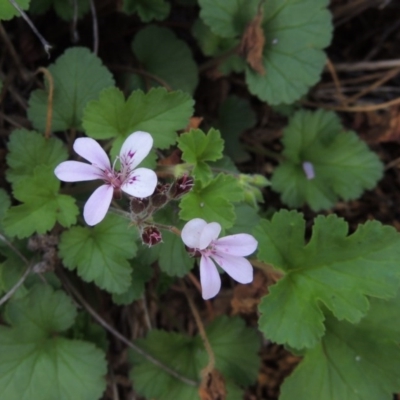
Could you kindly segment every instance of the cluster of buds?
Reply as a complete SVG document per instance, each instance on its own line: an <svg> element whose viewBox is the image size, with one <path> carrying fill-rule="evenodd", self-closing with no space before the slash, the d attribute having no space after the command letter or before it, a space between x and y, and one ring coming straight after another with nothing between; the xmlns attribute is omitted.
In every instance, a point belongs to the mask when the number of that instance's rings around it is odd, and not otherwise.
<svg viewBox="0 0 400 400"><path fill-rule="evenodd" d="M193 188L194 182L193 178L185 175L175 180L172 184L158 182L153 194L149 197L145 198L140 198L132 197L130 202L131 218L140 228L143 243L152 246L162 241L162 237L161 233L157 227L152 225L147 225L143 228L143 223L152 217L155 212L162 208L172 200L179 200L183 195L187 193Z"/></svg>

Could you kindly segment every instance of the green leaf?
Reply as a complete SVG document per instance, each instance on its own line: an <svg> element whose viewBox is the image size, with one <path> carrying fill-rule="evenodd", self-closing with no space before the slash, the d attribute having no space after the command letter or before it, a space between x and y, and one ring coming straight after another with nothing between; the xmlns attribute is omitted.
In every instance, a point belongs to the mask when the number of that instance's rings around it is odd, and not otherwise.
<svg viewBox="0 0 400 400"><path fill-rule="evenodd" d="M394 392L400 392L400 380L398 372L400 367L400 352L398 344L400 333L398 314L400 303L400 296L390 301L371 299L371 309L367 316L356 326L344 321L340 322L331 316L327 317L326 324L327 331L320 344L307 352L301 363L281 387L281 400L290 400L294 398L301 400L335 400L339 399L348 400L391 400ZM313 382L312 386L304 384L305 380Z"/></svg>
<svg viewBox="0 0 400 400"><path fill-rule="evenodd" d="M48 336L56 332L61 332L66 330L72 326L76 317L76 310L71 299L63 291L53 291L49 285L35 285L30 291L28 295L18 300L12 301L7 305L6 315L8 322L13 326L23 326L30 338L40 338Z"/></svg>
<svg viewBox="0 0 400 400"><path fill-rule="evenodd" d="M236 219L234 225L227 231L227 235L231 235L235 234L244 233L252 234L255 226L260 222L260 218L257 212L254 208L247 204L241 203L235 206L234 213L235 211Z"/></svg>
<svg viewBox="0 0 400 400"><path fill-rule="evenodd" d="M233 202L241 201L243 198L243 192L234 177L222 174L221 173L207 184L203 186L197 181L192 191L185 195L180 202L180 210L179 217L186 221L195 218L201 218L209 222L218 222L224 228L230 228L233 224L235 220L235 216Z"/></svg>
<svg viewBox="0 0 400 400"><path fill-rule="evenodd" d="M63 227L68 227L76 222L76 218L79 212L74 200L71 196L59 194L60 182L49 169L47 166L39 166L34 169L34 175L20 180L14 185L14 197L24 204L11 207L7 212L3 222L6 233L11 236L16 236L20 238L28 237L35 232L42 234L52 229L56 222L60 223Z"/></svg>
<svg viewBox="0 0 400 400"><path fill-rule="evenodd" d="M114 303L121 305L128 305L142 297L145 289L145 283L151 279L153 272L153 270L150 265L140 262L141 260L140 255L138 255L136 260L133 263L131 278L131 282L128 290L123 293L119 294L113 294L112 298Z"/></svg>
<svg viewBox="0 0 400 400"><path fill-rule="evenodd" d="M16 8L14 8L12 4L8 0L6 1L1 1L0 4L0 20L9 20L13 18L15 16L20 16L20 14ZM22 10L27 10L29 7L30 0L18 0L18 4Z"/></svg>
<svg viewBox="0 0 400 400"><path fill-rule="evenodd" d="M158 259L160 269L169 276L174 276L183 277L192 269L194 264L193 259L188 256L185 246L180 236L166 230L162 230L162 242L152 247L145 250L142 257L150 264ZM182 229L184 222L179 219L175 210L171 207L167 207L157 212L155 218L156 222L165 225L173 225L180 229Z"/></svg>
<svg viewBox="0 0 400 400"><path fill-rule="evenodd" d="M248 386L256 381L260 361L257 355L260 344L256 331L245 326L244 321L237 317L232 318L224 316L216 319L205 329L215 355L216 361L216 367L226 379L228 392L227 400L234 400L244 398L237 385ZM201 371L206 365L208 360L200 336L192 337L181 334L152 330L145 339L138 340L136 344L160 361L184 377L195 381L199 380ZM197 387L187 385L137 354L130 352L130 358L134 365L130 375L134 383L135 388L141 395L158 400L184 400L198 398ZM153 384L157 379L157 385Z"/></svg>
<svg viewBox="0 0 400 400"><path fill-rule="evenodd" d="M153 20L163 20L167 18L170 12L171 7L169 3L164 0L123 0L123 11L129 15L134 13L138 13L140 18L142 22L149 22Z"/></svg>
<svg viewBox="0 0 400 400"><path fill-rule="evenodd" d="M225 142L225 153L236 162L243 162L249 160L249 154L243 150L242 145L239 140L240 135L255 125L256 121L256 117L255 113L252 109L249 102L245 99L235 96L229 96L221 105L219 112L219 117L217 125Z"/></svg>
<svg viewBox="0 0 400 400"><path fill-rule="evenodd" d="M365 143L353 132L343 132L338 117L332 112L320 110L316 112L300 111L296 113L285 130L283 137L284 150L283 154L285 159L275 171L272 180L272 188L281 193L282 201L291 207L298 207L306 203L315 211L332 207L340 197L347 201L358 198L365 189L372 189L383 175L383 166L376 154L370 151ZM311 162L315 172L315 178L310 180L306 176L301 165L306 161Z"/></svg>
<svg viewBox="0 0 400 400"><path fill-rule="evenodd" d="M31 178L36 167L39 166L44 166L48 167L48 171L52 173L57 165L68 158L67 152L62 142L56 138L51 138L47 139L37 132L20 129L12 132L8 144L7 164L10 168L6 174L8 182L15 184L24 179Z"/></svg>
<svg viewBox="0 0 400 400"><path fill-rule="evenodd" d="M259 1L257 0L234 0L227 2L224 0L199 0L199 4L201 8L200 16L203 20L215 34L225 38L232 38L241 36L248 24L256 14Z"/></svg>
<svg viewBox="0 0 400 400"><path fill-rule="evenodd" d="M190 131L181 135L178 139L178 147L183 151L182 158L186 163L194 164L194 168L192 173L195 178L205 183L211 179L212 175L211 169L205 161L215 161L222 158L222 153L224 146L224 142L221 138L220 132L214 129L210 129L208 133L206 134L199 129L191 129Z"/></svg>
<svg viewBox="0 0 400 400"><path fill-rule="evenodd" d="M177 130L185 128L193 112L193 101L188 94L181 92L168 92L163 88L153 88L146 94L139 90L132 93L126 102L123 94L118 88L109 88L102 92L99 99L89 103L84 113L83 126L87 135L96 139L106 139L115 137L113 148L114 153L121 148L123 142L131 132L140 130L148 132L153 136L155 148L166 148L175 143Z"/></svg>
<svg viewBox="0 0 400 400"><path fill-rule="evenodd" d="M263 53L263 64L266 71L266 75L260 75L247 64L246 69L246 82L250 92L269 104L292 103L305 94L311 86L318 82L327 57L322 49L330 44L332 33L331 15L327 9L328 0L307 0L300 2L296 0L288 0L284 2L277 0L265 1L262 27L266 41Z"/></svg>
<svg viewBox="0 0 400 400"><path fill-rule="evenodd" d="M102 89L114 85L114 81L110 73L102 64L101 60L88 49L80 47L74 47L66 50L64 54L58 58L56 62L48 67L49 71L52 75L54 81L52 131L60 131L72 128L80 129L83 110L88 102L98 97ZM37 130L45 131L48 99L47 91L39 89L33 92L29 100L28 116Z"/></svg>
<svg viewBox="0 0 400 400"><path fill-rule="evenodd" d="M85 281L90 282L94 281L99 287L113 293L119 294L125 292L129 288L131 280L131 267L127 260L133 257L136 252L136 248L135 239L137 239L137 234L136 230L128 227L128 221L120 217L114 215L108 214L104 220L93 228L83 227L74 227L62 234L59 246L60 254L65 266L72 270L76 269L79 276Z"/></svg>
<svg viewBox="0 0 400 400"><path fill-rule="evenodd" d="M63 399L67 400L80 399L99 399L106 387L103 376L106 372L105 354L88 342L68 340L60 337L58 333L66 329L72 324L75 317L75 308L66 294L62 292L54 292L49 285L36 285L25 298L11 301L7 308L7 314L13 327L0 327L0 351L2 355L0 359L0 384L2 388L0 399L5 400L38 399L44 400Z"/></svg>
<svg viewBox="0 0 400 400"><path fill-rule="evenodd" d="M207 327L206 332L216 358L216 368L228 379L238 385L245 387L255 383L260 365L260 360L257 354L260 347L260 338L255 330L247 327L242 319L238 317L232 317L222 316L217 318Z"/></svg>
<svg viewBox="0 0 400 400"><path fill-rule="evenodd" d="M189 47L183 40L177 38L172 30L153 25L146 27L137 33L132 43L132 48L142 68L157 77L162 79L168 86L174 90L181 90L193 94L198 82L198 70ZM159 85L156 81L146 78L154 87Z"/></svg>
<svg viewBox="0 0 400 400"><path fill-rule="evenodd" d="M340 320L345 319L352 323L357 323L367 312L370 305L367 296L387 299L396 295L400 276L398 262L400 254L400 235L391 227L382 225L378 222L371 221L359 226L356 232L348 236L348 225L344 220L333 215L327 217L319 216L315 220L311 238L307 245L304 240L305 222L300 213L283 210L274 214L271 221L263 220L253 233L259 244L259 259L275 267L283 270L286 274L278 283L271 287L269 295L265 296L259 306L259 310L262 314L259 323L261 331L270 339L279 343L284 343L297 349L314 347L324 333L324 307L328 309Z"/></svg>

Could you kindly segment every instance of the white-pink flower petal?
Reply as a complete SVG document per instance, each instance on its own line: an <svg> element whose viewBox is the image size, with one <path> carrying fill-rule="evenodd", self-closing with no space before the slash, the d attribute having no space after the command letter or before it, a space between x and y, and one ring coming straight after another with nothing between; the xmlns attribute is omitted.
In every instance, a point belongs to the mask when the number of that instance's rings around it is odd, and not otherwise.
<svg viewBox="0 0 400 400"><path fill-rule="evenodd" d="M88 225L92 226L97 224L103 220L108 210L112 200L113 194L113 190L112 186L108 185L102 185L93 192L84 206L84 210L83 214L85 220Z"/></svg>
<svg viewBox="0 0 400 400"><path fill-rule="evenodd" d="M193 249L195 248L199 248L200 236L204 228L207 224L206 221L200 218L195 218L186 223L181 232L181 236L182 240L186 246Z"/></svg>
<svg viewBox="0 0 400 400"><path fill-rule="evenodd" d="M106 153L103 149L98 142L91 138L79 138L75 140L73 147L76 153L90 162L94 165L98 167L103 170L110 170L111 166L110 161Z"/></svg>
<svg viewBox="0 0 400 400"><path fill-rule="evenodd" d="M128 165L131 170L135 168L149 153L153 145L153 138L148 132L138 131L133 133L127 138L123 144L120 152L121 168L125 166L123 165Z"/></svg>
<svg viewBox="0 0 400 400"><path fill-rule="evenodd" d="M251 254L256 250L258 243L256 239L252 236L248 234L235 234L218 239L215 243L215 248L217 252L222 253L228 254L234 256L247 256Z"/></svg>
<svg viewBox="0 0 400 400"><path fill-rule="evenodd" d="M198 249L203 250L208 247L213 240L217 239L221 231L221 226L219 223L214 222L207 224L203 229L200 236Z"/></svg>
<svg viewBox="0 0 400 400"><path fill-rule="evenodd" d="M211 298L217 295L221 287L221 281L220 276L217 269L212 260L208 257L203 255L200 261L200 278L202 289L202 297L206 300Z"/></svg>
<svg viewBox="0 0 400 400"><path fill-rule="evenodd" d="M76 161L65 161L58 165L54 171L57 178L65 182L69 182L88 181L102 178L102 171L96 167L90 164L85 163Z"/></svg>
<svg viewBox="0 0 400 400"><path fill-rule="evenodd" d="M246 258L242 257L232 256L224 254L223 255L217 254L213 254L212 257L221 268L236 281L243 284L250 283L253 279L253 268L250 262Z"/></svg>
<svg viewBox="0 0 400 400"><path fill-rule="evenodd" d="M157 184L157 176L155 172L147 168L139 168L134 170L122 185L121 188L124 192L132 196L142 198L147 197L153 194Z"/></svg>

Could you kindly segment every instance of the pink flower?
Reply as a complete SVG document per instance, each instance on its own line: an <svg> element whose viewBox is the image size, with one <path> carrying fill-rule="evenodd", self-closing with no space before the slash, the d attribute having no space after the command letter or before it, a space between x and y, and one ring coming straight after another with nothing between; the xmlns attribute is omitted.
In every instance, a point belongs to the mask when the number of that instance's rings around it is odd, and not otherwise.
<svg viewBox="0 0 400 400"><path fill-rule="evenodd" d="M249 261L243 257L251 254L256 250L258 243L253 236L246 234L237 234L228 236L218 239L221 229L221 225L215 222L209 223L200 218L196 218L186 223L182 230L181 237L186 246L201 253L200 268L200 277L202 288L202 295L205 300L213 297L219 292L221 285L221 280L217 269L214 263L216 263L235 280L240 283L250 283L253 279L253 269Z"/></svg>
<svg viewBox="0 0 400 400"><path fill-rule="evenodd" d="M56 167L55 172L56 177L65 182L88 181L98 179L104 180L104 184L95 190L84 206L84 218L87 224L92 226L97 224L103 220L111 203L114 193L118 196L121 190L131 196L143 198L152 195L157 184L157 177L154 171L146 168L134 169L149 153L153 144L153 139L149 133L139 131L131 134L125 141L122 146L119 157L120 165L120 171L114 171L115 161L112 167L106 152L96 141L90 138L80 138L75 141L73 146L76 153L90 162L92 164L76 161L65 161Z"/></svg>

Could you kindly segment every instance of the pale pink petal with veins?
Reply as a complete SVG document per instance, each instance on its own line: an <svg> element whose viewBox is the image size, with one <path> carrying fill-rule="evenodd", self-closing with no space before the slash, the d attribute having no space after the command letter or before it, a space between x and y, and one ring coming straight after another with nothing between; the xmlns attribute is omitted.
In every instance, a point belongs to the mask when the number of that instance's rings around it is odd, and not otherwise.
<svg viewBox="0 0 400 400"><path fill-rule="evenodd" d="M218 265L230 276L236 281L240 283L245 284L252 282L253 278L253 268L250 262L244 257L230 256L226 254L213 254L211 257L215 260Z"/></svg>
<svg viewBox="0 0 400 400"><path fill-rule="evenodd" d="M85 220L88 225L92 226L97 224L103 220L108 210L112 200L113 194L113 188L109 185L102 185L93 192L86 203L84 207L84 211L83 215Z"/></svg>
<svg viewBox="0 0 400 400"><path fill-rule="evenodd" d="M234 256L247 256L251 254L256 250L258 243L252 235L246 234L235 234L218 239L215 243L214 246L217 252L221 253L225 253Z"/></svg>
<svg viewBox="0 0 400 400"><path fill-rule="evenodd" d="M213 222L206 225L201 233L199 243L199 249L202 250L209 246L212 241L218 238L219 233L220 234L221 230L221 226L219 223Z"/></svg>
<svg viewBox="0 0 400 400"><path fill-rule="evenodd" d="M200 277L202 289L202 297L206 300L211 298L217 295L221 287L221 280L218 272L216 267L213 262L209 257L202 256L200 262Z"/></svg>
<svg viewBox="0 0 400 400"><path fill-rule="evenodd" d="M199 248L200 236L204 228L208 224L204 220L199 218L195 218L186 223L182 230L181 235L182 240L186 246L193 249L195 248Z"/></svg>
<svg viewBox="0 0 400 400"><path fill-rule="evenodd" d="M103 149L98 142L91 138L79 138L75 140L73 147L76 153L90 162L96 166L103 170L109 169L110 171L111 167L110 161L106 153Z"/></svg>
<svg viewBox="0 0 400 400"><path fill-rule="evenodd" d="M57 166L54 172L57 178L65 182L88 181L98 179L102 179L103 177L102 171L90 164L85 163L76 161L65 161Z"/></svg>
<svg viewBox="0 0 400 400"><path fill-rule="evenodd" d="M153 145L153 139L151 135L147 132L137 131L130 135L125 141L122 146L120 153L121 164L128 166L131 170L135 168L149 153Z"/></svg>
<svg viewBox="0 0 400 400"><path fill-rule="evenodd" d="M155 172L147 168L139 168L134 170L121 186L121 189L126 193L132 196L142 198L147 197L153 194L157 184L157 176Z"/></svg>

